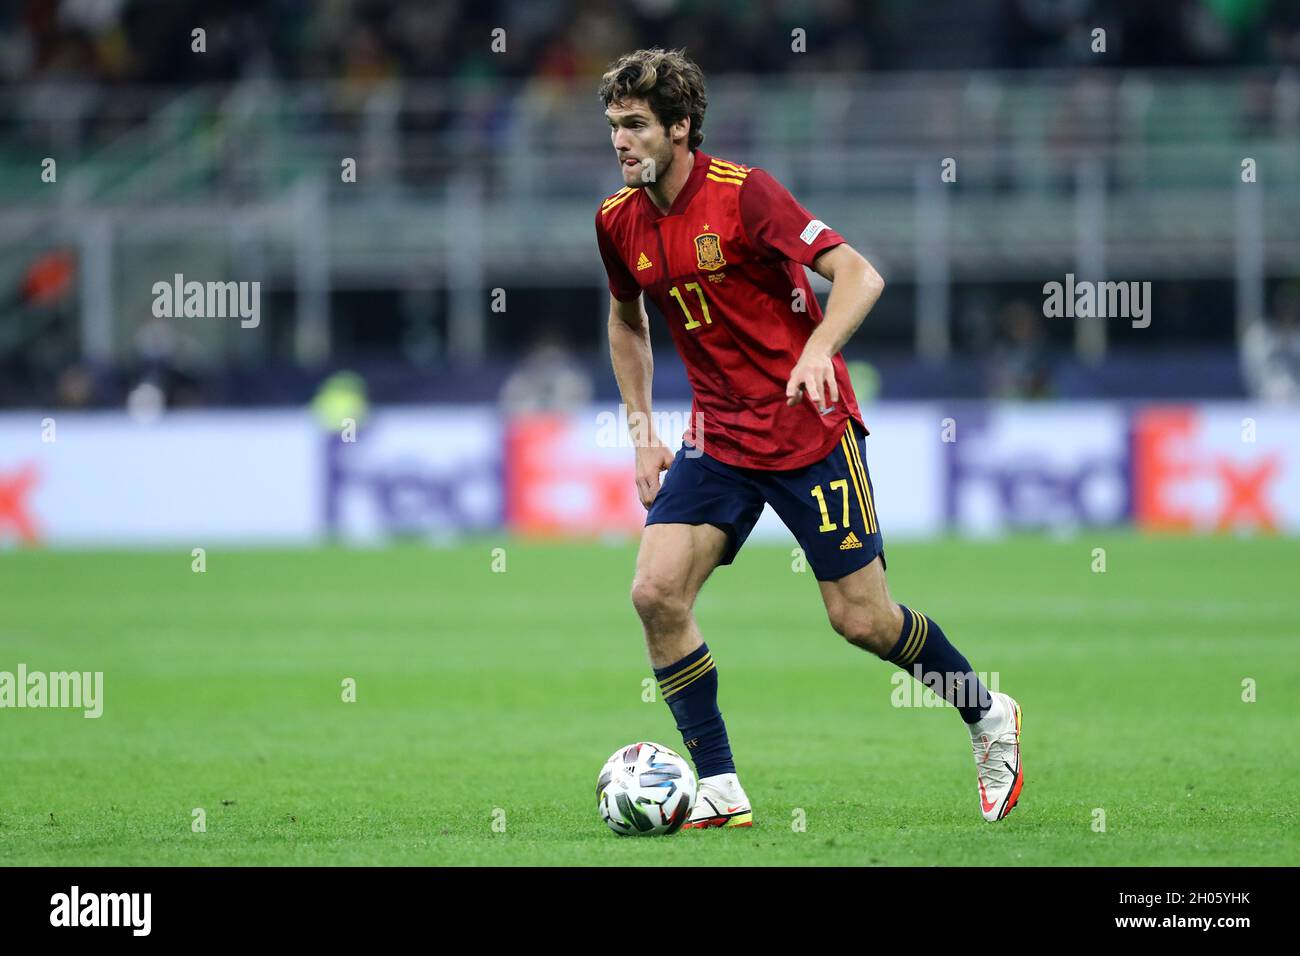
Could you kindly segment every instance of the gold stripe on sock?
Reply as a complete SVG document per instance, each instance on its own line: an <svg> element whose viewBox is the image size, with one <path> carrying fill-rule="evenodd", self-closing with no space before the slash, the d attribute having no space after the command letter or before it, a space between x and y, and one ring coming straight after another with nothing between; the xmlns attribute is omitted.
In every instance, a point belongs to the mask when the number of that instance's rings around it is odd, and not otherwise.
<svg viewBox="0 0 1300 956"><path fill-rule="evenodd" d="M918 614L910 608L907 609L912 615L912 623L902 651L896 661L901 665L904 661L912 647L919 630Z"/></svg>
<svg viewBox="0 0 1300 956"><path fill-rule="evenodd" d="M660 681L660 690L666 693L680 688L688 678L692 678L708 670L713 664L711 653L706 653L706 655L683 670Z"/></svg>
<svg viewBox="0 0 1300 956"><path fill-rule="evenodd" d="M709 666L684 682L677 685L670 691L664 693L665 699L683 690L697 680L715 669L714 664L710 658Z"/></svg>
<svg viewBox="0 0 1300 956"><path fill-rule="evenodd" d="M914 649L910 653L907 658L903 663L909 665L913 663L923 648L928 636L929 619L923 614L913 611L920 623L920 631L919 638Z"/></svg>

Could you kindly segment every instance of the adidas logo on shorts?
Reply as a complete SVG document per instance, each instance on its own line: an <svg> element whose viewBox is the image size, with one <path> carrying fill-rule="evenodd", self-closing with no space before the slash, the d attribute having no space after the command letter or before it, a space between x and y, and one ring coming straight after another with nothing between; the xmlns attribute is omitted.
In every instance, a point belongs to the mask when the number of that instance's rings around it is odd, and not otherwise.
<svg viewBox="0 0 1300 956"><path fill-rule="evenodd" d="M848 535L843 540L839 546L839 550L849 550L863 547L863 543L859 540L854 532L850 531Z"/></svg>

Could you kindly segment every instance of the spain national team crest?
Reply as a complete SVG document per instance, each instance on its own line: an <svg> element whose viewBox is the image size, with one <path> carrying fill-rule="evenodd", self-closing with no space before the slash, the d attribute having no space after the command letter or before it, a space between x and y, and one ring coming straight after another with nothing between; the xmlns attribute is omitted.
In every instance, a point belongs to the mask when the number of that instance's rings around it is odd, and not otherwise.
<svg viewBox="0 0 1300 956"><path fill-rule="evenodd" d="M725 266L726 262L721 250L719 235L714 233L705 233L695 237L695 241L697 253L697 265L700 270L715 271Z"/></svg>

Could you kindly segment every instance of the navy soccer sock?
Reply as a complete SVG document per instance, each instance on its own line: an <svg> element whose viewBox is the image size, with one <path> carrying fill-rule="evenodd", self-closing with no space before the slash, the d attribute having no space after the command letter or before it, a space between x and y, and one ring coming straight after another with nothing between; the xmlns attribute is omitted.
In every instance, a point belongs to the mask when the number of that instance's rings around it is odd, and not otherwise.
<svg viewBox="0 0 1300 956"><path fill-rule="evenodd" d="M968 661L949 641L939 625L925 615L900 604L903 620L900 637L885 659L902 667L940 696L954 704L967 724L973 724L987 713L991 705L990 693L972 670Z"/></svg>
<svg viewBox="0 0 1300 956"><path fill-rule="evenodd" d="M718 677L716 668L706 643L669 666L654 671L661 692L675 718L677 727L701 777L734 772L735 768L724 722L717 704Z"/></svg>

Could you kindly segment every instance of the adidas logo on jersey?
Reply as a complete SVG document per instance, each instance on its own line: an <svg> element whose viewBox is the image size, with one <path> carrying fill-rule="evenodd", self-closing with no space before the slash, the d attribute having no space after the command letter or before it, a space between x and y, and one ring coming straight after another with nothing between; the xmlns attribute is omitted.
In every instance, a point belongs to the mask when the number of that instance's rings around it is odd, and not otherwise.
<svg viewBox="0 0 1300 956"><path fill-rule="evenodd" d="M839 547L840 550L849 550L863 547L863 543L859 540L854 532L850 531L848 535L844 538Z"/></svg>
<svg viewBox="0 0 1300 956"><path fill-rule="evenodd" d="M652 263L648 258L644 252L641 252L636 265L637 271L643 271L646 269L652 268Z"/></svg>

